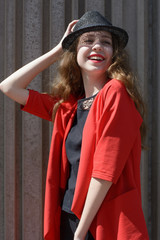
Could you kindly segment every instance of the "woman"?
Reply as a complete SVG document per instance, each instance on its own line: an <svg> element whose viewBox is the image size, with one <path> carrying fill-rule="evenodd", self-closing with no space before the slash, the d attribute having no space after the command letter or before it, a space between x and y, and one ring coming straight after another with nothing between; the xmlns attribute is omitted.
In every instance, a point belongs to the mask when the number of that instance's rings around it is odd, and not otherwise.
<svg viewBox="0 0 160 240"><path fill-rule="evenodd" d="M147 231L141 205L140 176L141 138L143 134L143 124L142 119L143 103L136 87L133 75L130 71L124 49L128 40L128 35L124 30L113 26L102 15L95 11L91 11L84 14L79 21L74 21L70 23L62 40L54 49L18 70L1 83L0 88L5 94L22 105L22 109L54 123L49 160L46 184L44 231L46 240L70 239L79 240L89 239L106 240L148 239ZM56 83L52 86L52 94L41 94L32 90L25 90L28 85L36 75L58 60L62 55Z"/></svg>

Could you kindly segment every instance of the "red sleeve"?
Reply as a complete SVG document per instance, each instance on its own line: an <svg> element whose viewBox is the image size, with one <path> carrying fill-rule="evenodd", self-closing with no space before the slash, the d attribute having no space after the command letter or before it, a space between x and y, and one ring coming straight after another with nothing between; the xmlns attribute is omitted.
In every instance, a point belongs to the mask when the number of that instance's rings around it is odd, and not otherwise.
<svg viewBox="0 0 160 240"><path fill-rule="evenodd" d="M40 93L38 92L33 90L29 90L29 94L27 102L25 105L26 106L21 106L21 110L25 111L32 114L49 121L52 121L52 112L54 104L57 102L57 99L52 97L49 95L44 93Z"/></svg>
<svg viewBox="0 0 160 240"><path fill-rule="evenodd" d="M137 134L139 133L139 129L142 122L142 118L136 109L134 103L129 96L124 86L118 83L117 85L112 85L108 88L103 97L104 107L103 105L103 110L98 121L97 132L97 140L93 163L93 169L92 176L106 180L116 183L123 169L135 142Z"/></svg>

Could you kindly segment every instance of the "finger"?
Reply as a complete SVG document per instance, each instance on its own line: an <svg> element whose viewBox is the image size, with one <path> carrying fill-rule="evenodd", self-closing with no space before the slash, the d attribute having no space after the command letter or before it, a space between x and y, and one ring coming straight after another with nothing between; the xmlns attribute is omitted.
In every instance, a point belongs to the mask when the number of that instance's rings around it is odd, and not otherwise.
<svg viewBox="0 0 160 240"><path fill-rule="evenodd" d="M75 25L79 20L74 20L74 22L71 29L71 31L72 33Z"/></svg>
<svg viewBox="0 0 160 240"><path fill-rule="evenodd" d="M72 34L75 24L80 20L73 20L73 21L69 23L65 33L64 34L60 42L61 43L65 37L69 35L71 32Z"/></svg>
<svg viewBox="0 0 160 240"><path fill-rule="evenodd" d="M75 24L80 20L74 20L70 23L69 24L67 29L69 32L73 32L73 31Z"/></svg>

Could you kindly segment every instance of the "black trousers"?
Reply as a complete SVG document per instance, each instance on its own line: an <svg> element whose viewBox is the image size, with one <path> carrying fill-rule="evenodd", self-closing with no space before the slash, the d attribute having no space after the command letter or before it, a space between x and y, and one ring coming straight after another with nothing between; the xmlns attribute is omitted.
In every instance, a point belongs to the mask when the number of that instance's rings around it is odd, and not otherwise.
<svg viewBox="0 0 160 240"><path fill-rule="evenodd" d="M73 214L68 213L64 211L62 211L61 216L60 233L60 240L73 240L75 231L76 231L79 221L79 219ZM94 240L94 239L90 232L88 232L86 237L85 240Z"/></svg>

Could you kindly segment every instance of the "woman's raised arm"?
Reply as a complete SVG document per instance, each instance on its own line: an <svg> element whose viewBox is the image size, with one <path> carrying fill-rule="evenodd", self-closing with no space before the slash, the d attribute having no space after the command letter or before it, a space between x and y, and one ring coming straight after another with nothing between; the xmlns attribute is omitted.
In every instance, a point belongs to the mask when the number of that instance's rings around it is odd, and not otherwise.
<svg viewBox="0 0 160 240"><path fill-rule="evenodd" d="M41 72L57 61L61 55L63 51L62 48L62 42L65 36L66 36L70 33L71 33L73 27L77 21L76 19L69 24L65 33L59 44L54 48L45 54L32 61L21 68L12 74L3 81L0 84L0 90L9 97L15 101L23 105L25 105L26 102L28 97L28 92L26 88L33 79Z"/></svg>

